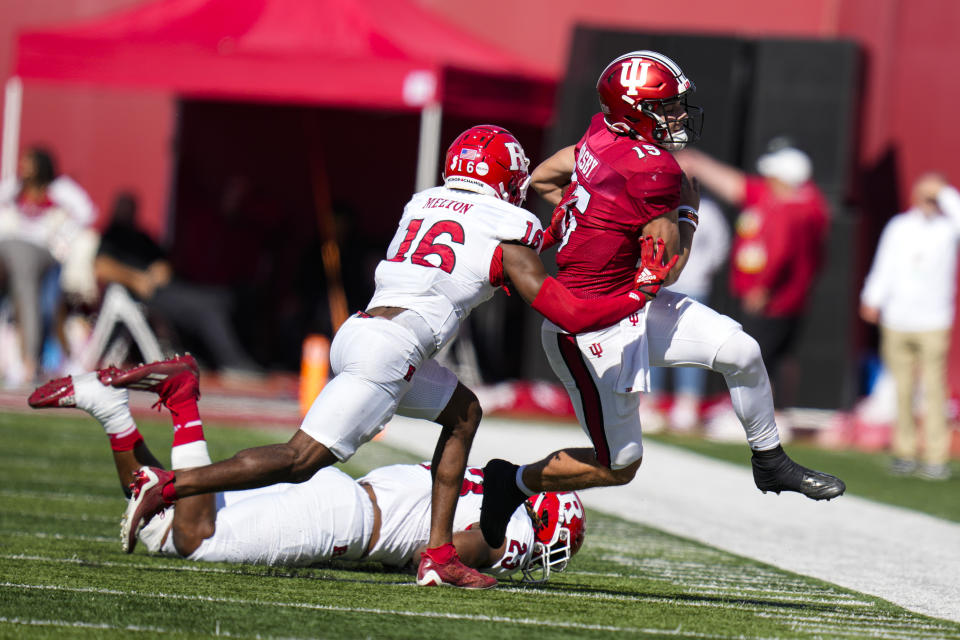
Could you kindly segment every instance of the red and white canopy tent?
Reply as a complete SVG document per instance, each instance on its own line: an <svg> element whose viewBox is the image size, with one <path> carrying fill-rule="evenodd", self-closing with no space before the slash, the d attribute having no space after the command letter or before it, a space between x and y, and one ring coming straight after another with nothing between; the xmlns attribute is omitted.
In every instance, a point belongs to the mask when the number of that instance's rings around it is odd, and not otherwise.
<svg viewBox="0 0 960 640"><path fill-rule="evenodd" d="M161 0L97 19L18 34L14 80L8 84L3 171L12 171L16 152L19 117L19 78L103 86L168 90L182 97L281 102L422 112L417 187L432 183L439 154L439 126L442 109L487 121L507 120L543 125L552 113L555 84L550 77L511 54L498 49L406 0Z"/></svg>
<svg viewBox="0 0 960 640"><path fill-rule="evenodd" d="M543 126L552 114L555 81L514 55L494 47L407 0L160 0L104 17L18 34L14 75L7 83L0 176L13 175L16 166L23 80L38 80L99 86L167 91L182 98L267 102L412 112L422 114L415 186L419 190L435 184L443 110L484 122L508 121ZM332 220L322 161L314 170L318 218L331 237ZM347 314L341 287L330 287L333 326L337 327ZM323 255L329 278L339 283L339 253L332 239Z"/></svg>

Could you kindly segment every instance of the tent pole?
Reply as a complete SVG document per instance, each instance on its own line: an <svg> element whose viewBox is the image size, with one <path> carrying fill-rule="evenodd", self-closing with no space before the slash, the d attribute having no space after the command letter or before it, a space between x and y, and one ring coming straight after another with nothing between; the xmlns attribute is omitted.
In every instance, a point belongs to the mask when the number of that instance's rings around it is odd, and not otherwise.
<svg viewBox="0 0 960 640"><path fill-rule="evenodd" d="M6 80L2 135L2 151L0 151L0 180L5 180L15 178L17 170L17 159L19 147L19 138L21 122L22 96L22 83L19 77L14 76Z"/></svg>
<svg viewBox="0 0 960 640"><path fill-rule="evenodd" d="M421 119L416 178L416 191L418 192L437 185L437 162L439 158L442 115L442 108L439 102L430 102L421 109Z"/></svg>

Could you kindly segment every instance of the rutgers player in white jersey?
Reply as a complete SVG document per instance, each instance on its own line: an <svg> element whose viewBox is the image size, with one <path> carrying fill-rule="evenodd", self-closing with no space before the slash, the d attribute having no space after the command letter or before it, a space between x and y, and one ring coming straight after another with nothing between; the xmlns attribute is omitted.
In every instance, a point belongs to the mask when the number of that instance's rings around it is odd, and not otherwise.
<svg viewBox="0 0 960 640"><path fill-rule="evenodd" d="M732 404L751 446L755 483L762 491L797 491L817 501L842 495L846 485L834 476L802 467L790 459L780 445L769 381L757 342L743 331L739 324L688 297L652 286L643 291L655 298L638 313L596 330L576 332L546 321L542 330L543 347L552 368L567 389L582 427L594 444L593 449L565 449L524 467L494 459L484 468L488 484L481 524L488 543L498 544L506 517L531 493L547 490L567 490L623 484L633 480L643 457L640 393L649 391L649 367L695 366L721 372L729 388ZM558 280L583 300L614 294L634 285L633 269L643 255L641 238L652 237L664 242L672 262L668 274L658 274L663 284L673 284L686 263L697 224L698 190L686 178L671 153L699 136L699 109L686 103L694 85L672 59L654 51L635 51L616 58L603 70L597 84L601 112L594 115L581 141L552 155L533 172L533 188L556 207L546 244L557 243Z"/></svg>
<svg viewBox="0 0 960 640"><path fill-rule="evenodd" d="M186 498L154 517L138 533L138 539L148 551L195 561L226 562L288 566L305 566L335 559L375 561L391 566L406 567L424 550L429 538L432 481L428 464L381 466L357 481L334 467L323 468L302 484L278 484L265 487ZM585 520L584 507L575 493L537 495L513 513L506 527L506 540L497 550L486 545L478 527L483 489L482 470L470 467L463 478L454 523L453 543L465 564L501 578L522 570L525 580L545 580L552 571L562 571L583 540ZM55 380L38 388L28 399L33 408L74 407L85 410L100 422L116 445L111 429L116 424L124 425L128 440L135 433L134 448L113 447L115 466L122 483L145 461L155 461L129 413L127 390L102 384L94 372ZM172 458L175 466L191 459L181 448L206 450L204 438L183 445L175 438Z"/></svg>
<svg viewBox="0 0 960 640"><path fill-rule="evenodd" d="M172 472L144 467L136 476L124 531L132 549L137 529L152 515L179 498L219 491L258 487L279 482L303 482L319 469L349 458L359 446L373 437L394 414L429 419L442 426L432 463L434 483L430 540L418 571L419 585L448 584L470 588L490 588L496 581L461 564L452 545L452 522L468 453L482 413L474 393L458 382L454 374L434 361L433 356L454 337L467 314L507 281L522 298L557 325L575 333L605 326L640 309L647 299L632 287L613 295L583 301L546 273L537 253L544 236L538 219L521 207L530 178L527 159L520 144L508 131L490 124L467 129L447 150L443 186L417 193L405 208L397 233L376 273L376 291L366 310L351 317L338 331L331 346L331 368L336 376L317 398L296 434L285 444L247 449L220 463ZM168 381L183 373L159 363L130 369L102 372L101 380L112 385L155 390L168 406L180 397ZM651 245L645 251L645 263L655 270L663 254ZM650 269L639 269L635 286L651 285Z"/></svg>

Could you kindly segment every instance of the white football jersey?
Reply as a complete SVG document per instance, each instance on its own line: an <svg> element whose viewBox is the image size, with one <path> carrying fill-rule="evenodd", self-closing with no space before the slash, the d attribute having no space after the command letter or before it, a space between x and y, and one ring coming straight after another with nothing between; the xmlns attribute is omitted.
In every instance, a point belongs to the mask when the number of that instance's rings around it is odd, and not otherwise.
<svg viewBox="0 0 960 640"><path fill-rule="evenodd" d="M308 480L299 484L277 484L259 488L215 494L217 512L214 535L204 541L187 559L198 561L215 561L288 566L302 566L338 558L352 560L361 558L366 550L374 523L373 507L364 489L352 478L335 467L328 467L320 470ZM167 536L161 552L178 556L171 534Z"/></svg>
<svg viewBox="0 0 960 640"><path fill-rule="evenodd" d="M217 494L216 532L189 556L190 560L297 566L339 558L349 560L362 559L376 561L393 566L404 566L414 559L414 553L429 541L431 508L431 474L427 465L398 465L378 468L356 482L334 466L321 469L309 480L300 484L278 484L260 488ZM527 563L532 553L534 538L532 521L522 506L512 516L507 528L507 550L497 563L484 571L500 577L512 574ZM482 470L468 467L463 483L454 522L454 532L462 531L479 522L482 497ZM173 556L179 555L169 532L173 507L155 517L140 535L149 550ZM380 537L368 555L364 556L373 528L373 506L359 482L365 482L373 487L381 513Z"/></svg>
<svg viewBox="0 0 960 640"><path fill-rule="evenodd" d="M358 481L368 483L373 487L381 513L380 537L366 559L400 567L411 561L416 550L428 542L431 510L431 475L427 464L419 465L393 465L377 469ZM507 547L503 556L490 568L482 570L499 577L509 576L527 563L533 551L534 533L532 522L522 505L512 515L506 531ZM477 468L467 468L453 524L454 532L464 531L479 522L483 487L482 471Z"/></svg>
<svg viewBox="0 0 960 640"><path fill-rule="evenodd" d="M543 233L539 219L530 212L492 196L441 187L435 187L415 194L405 208L397 232L389 246L386 259L381 261L376 271L376 291L368 307L395 306L413 310L427 321L437 338L439 348L455 336L461 323L473 308L491 297L496 287L490 280L492 263L497 246L504 241L519 241L539 251Z"/></svg>

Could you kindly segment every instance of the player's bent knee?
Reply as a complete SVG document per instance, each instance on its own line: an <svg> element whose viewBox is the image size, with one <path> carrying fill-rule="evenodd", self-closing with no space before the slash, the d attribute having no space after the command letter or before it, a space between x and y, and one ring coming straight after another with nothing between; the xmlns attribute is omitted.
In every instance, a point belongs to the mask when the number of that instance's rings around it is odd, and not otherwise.
<svg viewBox="0 0 960 640"><path fill-rule="evenodd" d="M285 447L285 454L289 457L288 476L288 482L295 483L300 483L310 479L320 469L331 465L337 462L337 458L327 447L303 432L299 430Z"/></svg>
<svg viewBox="0 0 960 640"><path fill-rule="evenodd" d="M756 340L743 331L738 331L729 337L719 349L715 358L713 369L718 372L725 375L756 370L764 368L760 347Z"/></svg>
<svg viewBox="0 0 960 640"><path fill-rule="evenodd" d="M640 458L626 466L616 469L609 469L609 474L611 481L611 486L619 486L627 484L633 480L642 462L642 458Z"/></svg>
<svg viewBox="0 0 960 640"><path fill-rule="evenodd" d="M474 431L478 428L483 416L483 411L478 399L473 392L468 390L471 398L467 410L467 422Z"/></svg>
<svg viewBox="0 0 960 640"><path fill-rule="evenodd" d="M475 393L460 382L457 387L447 405L436 420L442 426L455 428L460 431L468 431L472 434L476 432L483 415L482 408Z"/></svg>
<svg viewBox="0 0 960 640"><path fill-rule="evenodd" d="M473 391L462 384L458 384L458 388L455 397L459 397L459 402L465 407L463 413L466 422L475 429L479 424L482 418L483 413L482 408L477 397Z"/></svg>
<svg viewBox="0 0 960 640"><path fill-rule="evenodd" d="M215 522L206 522L194 523L188 527L178 527L175 520L172 532L174 547L179 555L186 558L196 551L205 540L213 536L215 532Z"/></svg>

